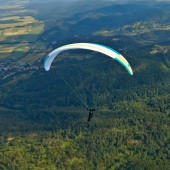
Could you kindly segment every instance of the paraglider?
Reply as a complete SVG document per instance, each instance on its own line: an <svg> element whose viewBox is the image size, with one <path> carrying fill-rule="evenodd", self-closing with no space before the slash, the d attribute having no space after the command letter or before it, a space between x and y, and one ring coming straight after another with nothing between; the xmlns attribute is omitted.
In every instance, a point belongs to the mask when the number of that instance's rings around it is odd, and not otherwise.
<svg viewBox="0 0 170 170"><path fill-rule="evenodd" d="M95 111L95 108L87 108L87 109L89 112L88 119L86 120L90 122L91 118L92 119L94 111Z"/></svg>
<svg viewBox="0 0 170 170"><path fill-rule="evenodd" d="M52 63L57 56L62 52L66 50L79 49L91 50L94 51L99 52L108 56L114 59L120 63L122 65L123 65L130 75L133 75L133 72L131 67L127 60L118 52L115 50L111 48L100 44L88 43L73 43L75 44L70 44L62 46L54 50L46 56L45 60L44 61L44 69L47 71L49 71ZM92 119L94 111L96 110L94 106L94 108L90 108L85 104L82 102L86 108L89 112L88 120L86 121L90 121ZM64 82L66 82L65 79ZM70 87L69 84L68 87ZM78 94L77 97L79 97Z"/></svg>

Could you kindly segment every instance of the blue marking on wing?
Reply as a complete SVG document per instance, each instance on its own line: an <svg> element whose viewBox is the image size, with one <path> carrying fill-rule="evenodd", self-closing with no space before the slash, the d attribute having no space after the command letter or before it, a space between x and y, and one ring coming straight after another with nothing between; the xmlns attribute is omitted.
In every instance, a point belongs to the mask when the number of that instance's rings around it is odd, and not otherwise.
<svg viewBox="0 0 170 170"><path fill-rule="evenodd" d="M48 54L45 58L43 64L44 62L44 66L45 68L45 64L47 60L49 57L49 56Z"/></svg>
<svg viewBox="0 0 170 170"><path fill-rule="evenodd" d="M128 65L126 65L120 60L118 59L120 58L115 58L115 60L122 64L126 69L131 76L132 74L127 66ZM130 66L129 64L128 66Z"/></svg>

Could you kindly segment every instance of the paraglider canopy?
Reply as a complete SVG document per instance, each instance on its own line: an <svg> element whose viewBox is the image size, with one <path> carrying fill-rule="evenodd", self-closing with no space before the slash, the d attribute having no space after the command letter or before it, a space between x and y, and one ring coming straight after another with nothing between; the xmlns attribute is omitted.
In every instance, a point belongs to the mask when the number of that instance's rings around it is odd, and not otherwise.
<svg viewBox="0 0 170 170"><path fill-rule="evenodd" d="M114 59L120 63L120 64L124 66L130 75L133 75L133 72L131 67L127 60L123 57L120 53L113 49L103 45L90 43L76 43L74 44L70 44L62 46L54 50L46 56L45 60L44 61L44 67L46 71L49 71L52 63L54 59L58 56L58 54L62 52L62 51L74 49L83 49L90 50L102 53Z"/></svg>

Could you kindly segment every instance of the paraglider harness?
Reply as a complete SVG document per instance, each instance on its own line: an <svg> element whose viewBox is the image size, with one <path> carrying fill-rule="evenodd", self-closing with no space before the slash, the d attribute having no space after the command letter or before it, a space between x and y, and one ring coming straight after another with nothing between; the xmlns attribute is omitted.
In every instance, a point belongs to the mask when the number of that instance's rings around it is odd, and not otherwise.
<svg viewBox="0 0 170 170"><path fill-rule="evenodd" d="M95 111L95 108L88 108L86 109L90 112L89 113L87 121L90 122L90 120L91 120L93 116L93 112Z"/></svg>

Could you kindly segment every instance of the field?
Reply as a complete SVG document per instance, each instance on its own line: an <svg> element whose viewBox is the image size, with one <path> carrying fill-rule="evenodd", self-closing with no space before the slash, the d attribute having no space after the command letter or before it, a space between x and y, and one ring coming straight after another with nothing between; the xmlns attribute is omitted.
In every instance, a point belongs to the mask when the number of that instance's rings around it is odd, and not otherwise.
<svg viewBox="0 0 170 170"><path fill-rule="evenodd" d="M0 8L2 11L2 16L4 16L0 18L0 53L1 55L0 60L7 59L11 58L11 53L14 52L18 52L20 53L19 58L20 58L26 54L30 52L29 51L33 49L36 43L36 41L38 37L44 30L44 22L38 20L34 18L34 16L36 12L25 8L28 2L26 1L23 2L19 1L13 1L14 5L5 4L7 5L2 5ZM15 57L16 61L17 57ZM10 9L10 12L6 12L9 11Z"/></svg>
<svg viewBox="0 0 170 170"><path fill-rule="evenodd" d="M130 25L126 25L120 28L119 28L112 30L102 30L95 32L94 31L94 35L111 36L118 34L128 35L129 36L133 36L146 33L153 31L160 31L158 30L170 31L170 24L166 23L168 24L162 24L154 22L136 22L138 23L134 23Z"/></svg>

